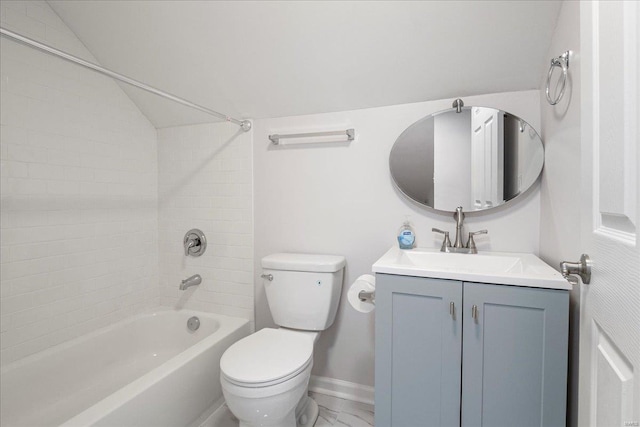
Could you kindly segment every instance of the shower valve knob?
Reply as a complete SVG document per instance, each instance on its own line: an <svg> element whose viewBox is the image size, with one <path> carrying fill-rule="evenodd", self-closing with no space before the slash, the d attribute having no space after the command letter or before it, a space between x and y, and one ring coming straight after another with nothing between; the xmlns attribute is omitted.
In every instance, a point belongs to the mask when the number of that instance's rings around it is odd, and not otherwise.
<svg viewBox="0 0 640 427"><path fill-rule="evenodd" d="M207 245L206 237L202 231L198 229L190 229L185 235L183 241L185 256L190 256L199 257L205 252Z"/></svg>

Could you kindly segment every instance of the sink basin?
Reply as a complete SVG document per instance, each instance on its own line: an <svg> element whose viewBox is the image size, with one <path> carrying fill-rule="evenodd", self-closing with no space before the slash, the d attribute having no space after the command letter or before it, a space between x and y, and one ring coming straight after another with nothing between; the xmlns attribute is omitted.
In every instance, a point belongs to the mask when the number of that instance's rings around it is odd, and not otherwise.
<svg viewBox="0 0 640 427"><path fill-rule="evenodd" d="M414 251L401 251L400 255L401 263L403 264L432 269L457 271L462 270L473 272L475 271L488 273L495 272L506 272L512 269L520 267L522 263L519 257L492 255L476 254L477 256L462 254L435 252L420 250Z"/></svg>
<svg viewBox="0 0 640 427"><path fill-rule="evenodd" d="M475 282L570 290L572 285L558 272L545 263L533 254L519 253L477 252L478 254L441 253L438 249L422 248L402 250L394 246L373 265L373 272L411 276L439 278Z"/></svg>

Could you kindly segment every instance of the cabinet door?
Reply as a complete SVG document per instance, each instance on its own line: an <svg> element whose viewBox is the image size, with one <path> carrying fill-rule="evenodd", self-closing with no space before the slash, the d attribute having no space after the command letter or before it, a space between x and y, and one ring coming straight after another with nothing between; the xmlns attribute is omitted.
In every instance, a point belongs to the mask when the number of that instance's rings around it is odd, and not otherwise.
<svg viewBox="0 0 640 427"><path fill-rule="evenodd" d="M462 402L462 427L481 426L485 427L526 426L551 427L565 425L567 382L568 311L568 292L555 290L471 283L464 283Z"/></svg>
<svg viewBox="0 0 640 427"><path fill-rule="evenodd" d="M375 361L375 423L376 427L460 426L461 346L462 332L461 325L462 283L457 281L376 274Z"/></svg>

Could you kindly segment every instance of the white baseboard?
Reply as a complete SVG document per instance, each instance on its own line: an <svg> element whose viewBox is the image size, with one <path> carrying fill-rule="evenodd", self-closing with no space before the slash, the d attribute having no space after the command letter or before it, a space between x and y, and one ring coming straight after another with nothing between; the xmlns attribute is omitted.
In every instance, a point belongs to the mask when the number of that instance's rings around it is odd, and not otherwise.
<svg viewBox="0 0 640 427"><path fill-rule="evenodd" d="M364 385L327 377L311 376L309 386L310 391L328 395L331 396L364 403L374 405L374 387Z"/></svg>

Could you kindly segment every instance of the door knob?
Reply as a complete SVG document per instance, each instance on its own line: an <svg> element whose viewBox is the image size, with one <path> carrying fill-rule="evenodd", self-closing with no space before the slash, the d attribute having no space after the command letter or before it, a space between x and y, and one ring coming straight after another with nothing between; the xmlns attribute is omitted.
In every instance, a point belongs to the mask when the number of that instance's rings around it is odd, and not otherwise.
<svg viewBox="0 0 640 427"><path fill-rule="evenodd" d="M578 284L571 280L570 275L579 275L585 285L590 283L592 262L587 254L582 254L579 262L561 261L560 266L562 275L573 284Z"/></svg>

